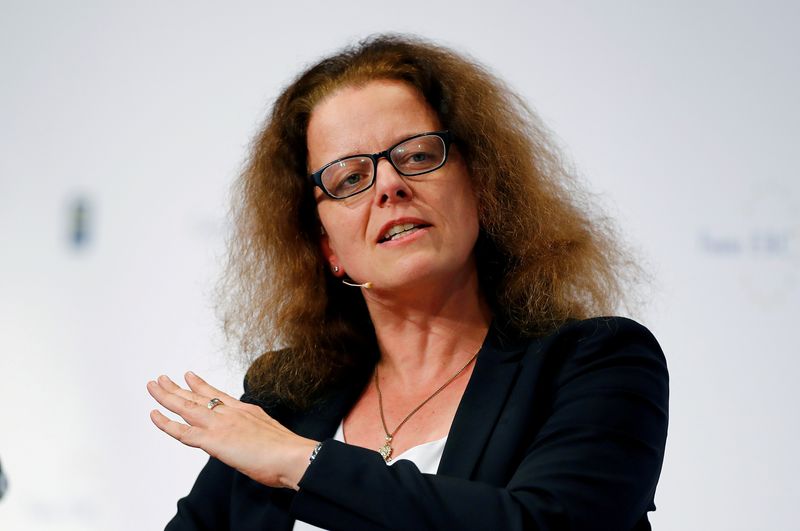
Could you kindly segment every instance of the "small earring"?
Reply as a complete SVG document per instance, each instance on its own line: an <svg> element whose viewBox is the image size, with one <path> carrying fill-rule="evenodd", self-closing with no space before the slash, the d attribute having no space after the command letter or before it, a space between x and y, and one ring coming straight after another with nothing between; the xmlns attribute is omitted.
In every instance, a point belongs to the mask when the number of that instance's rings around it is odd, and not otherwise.
<svg viewBox="0 0 800 531"><path fill-rule="evenodd" d="M340 270L339 266L338 265L334 265L333 264L332 269L334 273L338 273Z"/></svg>

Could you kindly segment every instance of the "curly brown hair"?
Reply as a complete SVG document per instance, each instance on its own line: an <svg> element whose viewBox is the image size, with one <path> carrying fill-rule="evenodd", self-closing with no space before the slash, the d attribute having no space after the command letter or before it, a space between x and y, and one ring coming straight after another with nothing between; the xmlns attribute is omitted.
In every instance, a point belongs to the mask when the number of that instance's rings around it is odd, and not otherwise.
<svg viewBox="0 0 800 531"><path fill-rule="evenodd" d="M320 226L307 169L306 129L312 112L320 101L343 86L362 84L377 79L403 80L417 88L437 113L444 128L451 131L468 168L479 206L480 233L475 251L480 287L495 317L516 333L528 336L545 333L572 319L612 313L621 299L624 273L634 267L620 248L609 220L598 215L577 186L541 123L521 99L479 64L446 48L409 36L377 35L316 63L290 84L276 100L264 127L253 143L251 156L234 189L233 215L235 223L227 272L220 286L222 315L227 336L234 339L251 365L246 380L253 391L297 407L306 407L350 366L371 368L378 356L374 332L361 291L343 287L327 269L320 248Z"/></svg>

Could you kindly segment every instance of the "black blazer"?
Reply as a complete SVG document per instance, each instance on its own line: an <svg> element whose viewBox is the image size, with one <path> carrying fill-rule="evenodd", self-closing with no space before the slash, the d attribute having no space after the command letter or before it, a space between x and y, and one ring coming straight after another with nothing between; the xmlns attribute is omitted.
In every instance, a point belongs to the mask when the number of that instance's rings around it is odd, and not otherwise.
<svg viewBox="0 0 800 531"><path fill-rule="evenodd" d="M325 443L299 483L300 491L264 487L211 457L188 496L178 501L178 511L166 530L290 530L296 518L327 529L358 530L406 529L513 530L650 530L646 512L655 509L654 494L661 468L667 432L668 382L666 362L658 343L646 328L626 318L612 317L570 322L548 336L525 340L509 338L496 325L490 329L456 413L436 475L422 474L411 461L400 460L388 467L377 452L329 439L368 381L361 376L348 383L314 411L300 415L270 407L270 413L296 433Z"/></svg>

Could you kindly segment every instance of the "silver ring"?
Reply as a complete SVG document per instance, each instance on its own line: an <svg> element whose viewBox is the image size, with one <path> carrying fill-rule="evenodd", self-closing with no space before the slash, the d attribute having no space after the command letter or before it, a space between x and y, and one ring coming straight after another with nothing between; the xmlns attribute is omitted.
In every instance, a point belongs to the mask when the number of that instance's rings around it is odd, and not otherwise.
<svg viewBox="0 0 800 531"><path fill-rule="evenodd" d="M209 410L213 410L216 406L223 405L223 402L218 398L213 398L207 403L207 407Z"/></svg>

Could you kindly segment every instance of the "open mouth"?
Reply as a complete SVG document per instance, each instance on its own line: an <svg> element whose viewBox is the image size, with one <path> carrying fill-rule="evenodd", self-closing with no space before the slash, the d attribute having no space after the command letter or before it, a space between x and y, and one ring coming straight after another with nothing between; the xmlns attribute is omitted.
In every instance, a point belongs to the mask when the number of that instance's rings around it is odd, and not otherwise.
<svg viewBox="0 0 800 531"><path fill-rule="evenodd" d="M423 224L406 223L392 226L381 238L378 243L382 243L402 239L419 230L430 226L431 225Z"/></svg>

